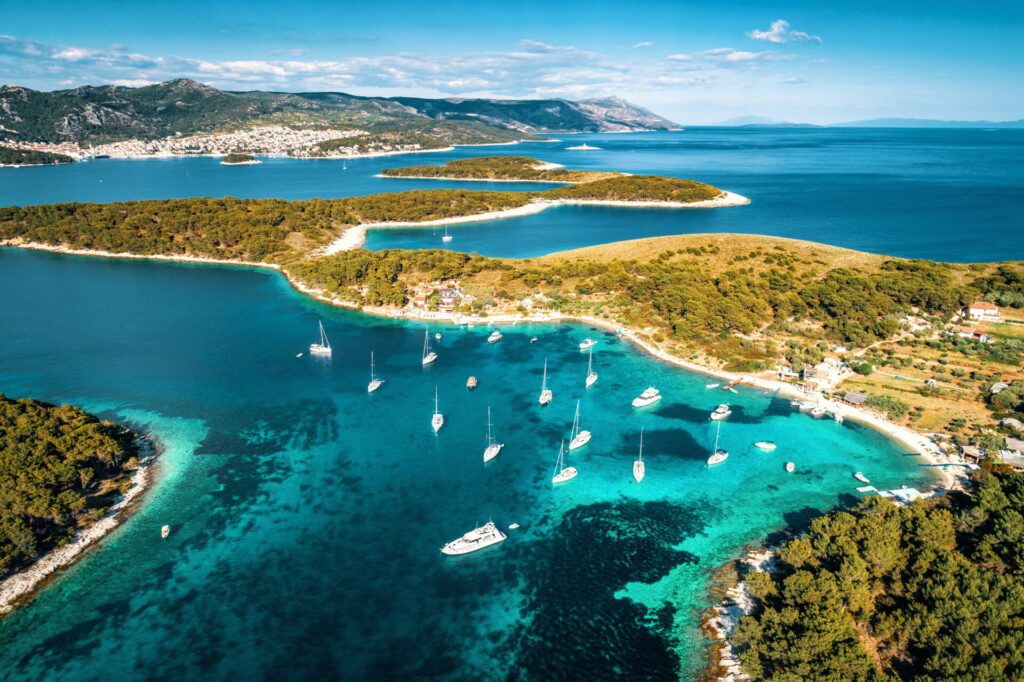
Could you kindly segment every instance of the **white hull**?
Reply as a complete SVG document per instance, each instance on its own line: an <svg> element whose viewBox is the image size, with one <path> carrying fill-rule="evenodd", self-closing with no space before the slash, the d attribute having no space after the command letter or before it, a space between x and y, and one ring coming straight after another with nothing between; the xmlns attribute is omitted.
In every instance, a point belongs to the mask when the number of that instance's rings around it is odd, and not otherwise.
<svg viewBox="0 0 1024 682"><path fill-rule="evenodd" d="M451 242L453 238L451 235L447 235L442 238L442 242L448 243L446 242Z"/></svg>
<svg viewBox="0 0 1024 682"><path fill-rule="evenodd" d="M814 418L818 418L823 417L826 413L826 409L821 407L817 407L810 411L810 415Z"/></svg>
<svg viewBox="0 0 1024 682"><path fill-rule="evenodd" d="M662 397L659 391L653 387L650 387L646 389L632 401L632 406L636 408L645 407L653 404L661 400Z"/></svg>
<svg viewBox="0 0 1024 682"><path fill-rule="evenodd" d="M538 403L543 407L551 402L553 398L553 393L549 390L545 390L541 392Z"/></svg>
<svg viewBox="0 0 1024 682"><path fill-rule="evenodd" d="M169 525L164 525L161 529L161 537L165 539L169 536L171 530Z"/></svg>
<svg viewBox="0 0 1024 682"><path fill-rule="evenodd" d="M778 447L774 443L767 441L760 441L753 444L760 449L766 451L774 451Z"/></svg>
<svg viewBox="0 0 1024 682"><path fill-rule="evenodd" d="M707 465L715 465L724 462L728 457L728 452L723 450L719 450L709 457L707 461Z"/></svg>
<svg viewBox="0 0 1024 682"><path fill-rule="evenodd" d="M645 476L645 463L641 460L635 460L633 464L633 476L637 483L641 482Z"/></svg>
<svg viewBox="0 0 1024 682"><path fill-rule="evenodd" d="M587 389L594 385L598 379L598 375L595 373L591 373L586 377L585 386Z"/></svg>
<svg viewBox="0 0 1024 682"><path fill-rule="evenodd" d="M567 467L561 471L552 478L552 484L558 484L563 483L576 477L578 473L575 467Z"/></svg>
<svg viewBox="0 0 1024 682"><path fill-rule="evenodd" d="M431 352L422 358L422 365L425 366L431 364L436 361L438 356L435 352Z"/></svg>
<svg viewBox="0 0 1024 682"><path fill-rule="evenodd" d="M309 349L309 350L312 355L323 356L332 356L332 351L330 347L325 347L318 344L312 344Z"/></svg>
<svg viewBox="0 0 1024 682"><path fill-rule="evenodd" d="M870 480L860 472L856 472L854 475L854 478L861 482L866 484L870 484Z"/></svg>
<svg viewBox="0 0 1024 682"><path fill-rule="evenodd" d="M568 449L571 451L584 446L590 442L591 438L591 433L588 431L580 431L570 443Z"/></svg>
<svg viewBox="0 0 1024 682"><path fill-rule="evenodd" d="M371 381L368 385L367 389L368 393L374 392L380 388L383 385L384 381L379 379Z"/></svg>
<svg viewBox="0 0 1024 682"><path fill-rule="evenodd" d="M709 389L719 388L720 384L716 383L712 383L710 384L706 384L704 388Z"/></svg>
<svg viewBox="0 0 1024 682"><path fill-rule="evenodd" d="M492 444L485 449L483 456L483 460L485 463L490 461L500 454L503 444Z"/></svg>
<svg viewBox="0 0 1024 682"><path fill-rule="evenodd" d="M587 339L579 344L579 348L582 352L589 349L596 345L596 341L589 339Z"/></svg>
<svg viewBox="0 0 1024 682"><path fill-rule="evenodd" d="M711 420L716 421L722 420L726 418L731 415L731 412L726 405L719 405L716 410L712 412L710 416Z"/></svg>
<svg viewBox="0 0 1024 682"><path fill-rule="evenodd" d="M492 344L496 343L502 339L502 333L495 331L487 339L488 343Z"/></svg>
<svg viewBox="0 0 1024 682"><path fill-rule="evenodd" d="M795 464L792 462L787 462L785 466L785 470L789 473L793 473L795 470Z"/></svg>
<svg viewBox="0 0 1024 682"><path fill-rule="evenodd" d="M505 540L507 536L495 527L493 523L489 523L484 526L471 531L441 548L442 554L453 556L471 553L499 543Z"/></svg>
<svg viewBox="0 0 1024 682"><path fill-rule="evenodd" d="M432 418L431 424L434 432L436 433L444 426L445 422L444 416L439 413L435 413Z"/></svg>

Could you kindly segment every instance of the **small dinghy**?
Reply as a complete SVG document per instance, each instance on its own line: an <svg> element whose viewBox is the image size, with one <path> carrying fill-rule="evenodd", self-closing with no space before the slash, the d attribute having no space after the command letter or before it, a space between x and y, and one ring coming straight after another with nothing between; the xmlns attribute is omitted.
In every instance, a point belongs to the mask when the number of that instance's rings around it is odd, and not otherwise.
<svg viewBox="0 0 1024 682"><path fill-rule="evenodd" d="M717 383L710 383L705 385L706 390L707 389L712 389L719 388L721 384Z"/></svg>
<svg viewBox="0 0 1024 682"><path fill-rule="evenodd" d="M767 451L771 451L775 450L777 446L773 442L769 441L759 441L754 443L755 447Z"/></svg>
<svg viewBox="0 0 1024 682"><path fill-rule="evenodd" d="M515 530L519 528L520 528L520 524L514 522L510 524L509 523L508 529L511 530Z"/></svg>
<svg viewBox="0 0 1024 682"><path fill-rule="evenodd" d="M163 525L161 529L161 538L166 539L169 535L171 530L169 525Z"/></svg>
<svg viewBox="0 0 1024 682"><path fill-rule="evenodd" d="M476 388L478 384L478 379L474 376L470 376L467 381L467 389L472 390Z"/></svg>
<svg viewBox="0 0 1024 682"><path fill-rule="evenodd" d="M870 480L859 471L853 474L854 478L862 483L869 484Z"/></svg>
<svg viewBox="0 0 1024 682"><path fill-rule="evenodd" d="M785 469L787 473L793 473L795 470L795 464L792 462L787 462L785 465Z"/></svg>

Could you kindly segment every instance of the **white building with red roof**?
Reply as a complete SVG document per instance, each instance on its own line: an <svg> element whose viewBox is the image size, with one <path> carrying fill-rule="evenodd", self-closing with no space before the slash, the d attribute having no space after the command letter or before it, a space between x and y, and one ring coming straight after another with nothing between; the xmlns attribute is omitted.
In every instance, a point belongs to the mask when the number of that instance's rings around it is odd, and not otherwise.
<svg viewBox="0 0 1024 682"><path fill-rule="evenodd" d="M977 301L969 305L968 311L968 315L971 319L985 321L999 321L1000 317L1000 309L995 305L986 301Z"/></svg>

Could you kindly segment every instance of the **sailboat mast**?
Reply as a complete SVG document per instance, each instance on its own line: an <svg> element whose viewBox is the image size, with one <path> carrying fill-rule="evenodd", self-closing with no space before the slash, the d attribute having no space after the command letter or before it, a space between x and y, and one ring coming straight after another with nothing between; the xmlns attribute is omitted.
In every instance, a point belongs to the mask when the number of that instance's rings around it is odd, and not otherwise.
<svg viewBox="0 0 1024 682"><path fill-rule="evenodd" d="M375 378L375 370L374 353L375 352L371 351L371 380L372 382Z"/></svg>
<svg viewBox="0 0 1024 682"><path fill-rule="evenodd" d="M439 413L438 406L439 408L438 399L438 389L439 388L435 387L435 414Z"/></svg>
<svg viewBox="0 0 1024 682"><path fill-rule="evenodd" d="M547 389L546 388L546 377L547 359L545 358L543 374L542 385L542 391Z"/></svg>
<svg viewBox="0 0 1024 682"><path fill-rule="evenodd" d="M643 438L643 425L641 429L640 440L639 451L639 455L638 459L642 461Z"/></svg>
<svg viewBox="0 0 1024 682"><path fill-rule="evenodd" d="M721 424L721 420L717 421L717 426L715 442L714 447L714 452L717 453L719 448L718 447L719 439Z"/></svg>
<svg viewBox="0 0 1024 682"><path fill-rule="evenodd" d="M491 413L491 409L489 405L488 410L488 424L487 439L489 446L493 441L492 430Z"/></svg>

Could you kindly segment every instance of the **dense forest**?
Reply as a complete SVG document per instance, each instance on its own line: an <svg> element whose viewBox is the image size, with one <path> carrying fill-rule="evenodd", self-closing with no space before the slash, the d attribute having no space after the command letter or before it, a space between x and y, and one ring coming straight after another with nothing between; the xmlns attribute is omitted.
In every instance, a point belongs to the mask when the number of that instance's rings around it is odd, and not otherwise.
<svg viewBox="0 0 1024 682"><path fill-rule="evenodd" d="M58 406L27 399L13 400L0 394L0 577L17 570L40 553L72 536L76 527L102 515L111 500L127 483L126 469L137 467L136 436L127 429L107 421L101 421L79 409L68 405Z"/></svg>
<svg viewBox="0 0 1024 682"><path fill-rule="evenodd" d="M549 190L542 195L547 199L631 201L660 201L690 203L715 199L723 194L721 189L696 181L656 176L620 176Z"/></svg>
<svg viewBox="0 0 1024 682"><path fill-rule="evenodd" d="M549 168L545 162L525 156L489 156L454 160L442 165L423 165L399 168L384 169L381 174L391 177L415 177L537 181L575 183L592 181L619 175L611 172L571 170L560 168Z"/></svg>
<svg viewBox="0 0 1024 682"><path fill-rule="evenodd" d="M72 158L66 155L47 152L21 149L4 146L0 146L0 166L5 165L48 165L68 163L74 162Z"/></svg>
<svg viewBox="0 0 1024 682"><path fill-rule="evenodd" d="M774 573L749 573L747 583L757 607L752 615L742 618L732 638L744 667L754 679L906 680L917 679L1010 680L1024 678L1024 515L1024 476L996 466L976 473L972 490L901 507L874 496L850 511L836 511L813 521L807 534L790 541L779 550Z"/></svg>

